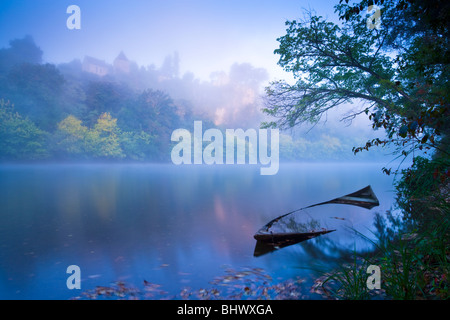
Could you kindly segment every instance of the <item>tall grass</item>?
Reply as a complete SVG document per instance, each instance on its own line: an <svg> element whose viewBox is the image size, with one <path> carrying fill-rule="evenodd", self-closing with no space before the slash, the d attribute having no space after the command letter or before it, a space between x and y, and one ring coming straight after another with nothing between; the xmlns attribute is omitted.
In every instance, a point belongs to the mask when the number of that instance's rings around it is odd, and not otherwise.
<svg viewBox="0 0 450 320"><path fill-rule="evenodd" d="M375 249L371 255L360 255L357 259L355 251L353 263L339 267L332 272L325 275L321 284L329 297L340 299L371 299L378 296L369 291L366 285L367 276L366 272L368 264L378 265L381 269L381 287L384 299L448 299L450 285L448 279L450 260L449 236L450 216L449 204L450 200L449 193L450 182L449 175L449 161L441 159L434 161L417 158L412 168L405 170L401 179L397 184L397 204L402 213L402 218L394 217L391 212L387 212L385 216L377 215L375 223L379 231L375 236L375 240L369 238L356 231L360 236L373 243Z"/></svg>

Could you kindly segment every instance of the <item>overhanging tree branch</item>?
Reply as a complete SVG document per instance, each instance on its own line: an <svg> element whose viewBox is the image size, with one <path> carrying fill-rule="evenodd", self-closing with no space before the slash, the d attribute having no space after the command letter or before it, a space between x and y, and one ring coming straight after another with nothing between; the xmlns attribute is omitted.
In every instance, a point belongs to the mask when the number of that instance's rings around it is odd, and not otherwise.
<svg viewBox="0 0 450 320"><path fill-rule="evenodd" d="M443 143L439 137L448 136L450 132L444 125L445 119L449 119L449 96L448 65L442 66L441 52L448 54L447 42L443 41L430 44L428 38L422 40L422 35L430 32L414 34L417 22L410 21L418 15L413 11L398 11L396 0L388 0L384 2L383 15L383 28L379 30L370 30L366 27L364 15L344 4L336 6L340 16L346 19L342 27L326 21L308 12L306 20L299 22L295 21L287 22L287 34L279 38L280 46L275 52L280 55L279 65L287 71L292 72L298 81L292 85L282 82L276 82L266 89L265 112L277 119L269 125L284 128L289 128L305 122L316 123L328 110L346 102L356 100L369 102L370 106L347 117L352 117L365 112L373 122L373 128L384 128L393 144L406 148L426 148L431 146L438 151L437 143ZM422 52L424 45L429 47L437 58L430 57ZM399 17L399 13L406 14ZM425 68L426 72L420 71Z"/></svg>

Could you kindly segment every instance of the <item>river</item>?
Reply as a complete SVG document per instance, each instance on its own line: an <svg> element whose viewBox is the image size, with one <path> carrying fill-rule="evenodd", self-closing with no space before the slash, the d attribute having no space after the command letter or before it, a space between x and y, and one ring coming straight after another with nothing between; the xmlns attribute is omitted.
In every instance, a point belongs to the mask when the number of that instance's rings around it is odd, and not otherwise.
<svg viewBox="0 0 450 320"><path fill-rule="evenodd" d="M259 268L276 280L300 276L311 281L311 269L326 265L339 258L336 250L363 250L371 245L355 234L355 230L370 237L374 231L373 219L376 212L382 213L390 209L394 201L393 178L382 173L383 164L329 163L315 163L280 164L279 172L272 176L261 175L258 166L246 165L218 166L196 165L176 166L172 164L58 164L0 165L0 299L69 299L87 290L119 280L138 286L145 280L160 285L166 292L176 295L184 287L196 288L207 287L209 282L228 268ZM381 205L370 210L354 206L331 204L308 209L293 216L307 216L318 221L321 227L337 230L331 233L257 257L254 256L255 241L252 235L270 220L284 213L350 193L370 184ZM81 273L81 290L68 288L66 281L70 275L66 272L69 265L79 266Z"/></svg>

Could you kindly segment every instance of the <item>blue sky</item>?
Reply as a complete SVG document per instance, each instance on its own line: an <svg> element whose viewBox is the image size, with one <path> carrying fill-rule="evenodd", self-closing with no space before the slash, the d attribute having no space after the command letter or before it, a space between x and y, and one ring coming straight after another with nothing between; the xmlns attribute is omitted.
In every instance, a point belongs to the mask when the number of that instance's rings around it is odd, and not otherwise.
<svg viewBox="0 0 450 320"><path fill-rule="evenodd" d="M122 49L129 59L136 61L140 66L154 65L158 67L162 64L165 56L177 51L180 57L181 74L188 71L193 72L196 77L207 80L211 71L227 71L234 62L248 62L257 67L267 68L272 78L283 78L285 75L277 65L278 57L273 52L278 46L276 38L285 34L285 21L299 18L304 8L314 9L318 14L334 18L334 5L339 1L309 0L156 0L85 0L81 1L69 0L0 0L0 48L8 47L10 40L30 34L43 51L45 62L56 63L69 62L74 59L81 59L87 54L111 63ZM69 16L65 11L70 4L77 4L81 10L81 30L69 30L66 26L66 21Z"/></svg>

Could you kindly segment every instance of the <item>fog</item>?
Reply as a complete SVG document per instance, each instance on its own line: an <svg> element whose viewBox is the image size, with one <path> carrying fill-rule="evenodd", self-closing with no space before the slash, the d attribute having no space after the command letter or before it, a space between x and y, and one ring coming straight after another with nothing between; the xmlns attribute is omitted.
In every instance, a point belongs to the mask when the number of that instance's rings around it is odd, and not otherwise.
<svg viewBox="0 0 450 320"><path fill-rule="evenodd" d="M64 119L71 115L81 121L81 125L92 129L102 112L109 112L122 131L137 132L141 130L164 141L176 126L192 126L194 120L201 120L219 128L258 128L266 117L262 114L264 89L273 80L281 79L292 82L292 75L283 71L277 64L278 56L273 53L278 47L277 38L285 34L285 21L300 17L304 9L313 8L319 14L332 17L334 9L327 1L175 1L77 1L79 29L68 28L74 13L66 10L74 3L67 1L3 1L0 5L0 72L5 85L0 92L0 99L9 100L22 115L28 117L41 129L53 135ZM281 139L287 159L354 159L351 148L365 144L367 140L380 135L373 131L368 120L363 117L354 119L351 125L341 121L343 115L359 105L348 105L328 113L316 126L305 126L282 132ZM145 90L160 91L166 94L174 114L161 115L155 111L159 118L138 126L130 123L139 122L137 103L154 99L156 95ZM29 76L32 71L47 75L40 78L42 82L52 81L58 85L24 90L24 81L33 82ZM56 70L10 69L20 61L55 66ZM106 98L99 102L98 94L104 94ZM362 159L370 157L362 154Z"/></svg>
<svg viewBox="0 0 450 320"><path fill-rule="evenodd" d="M276 38L284 34L284 20L293 18L308 2L290 1L137 1L77 1L80 11L80 30L67 29L66 22L70 15L65 11L72 1L22 1L2 1L0 17L0 46L5 47L11 39L20 38L30 33L45 53L44 61L54 63L63 63L75 58L83 59L85 55L90 55L111 63L121 50L125 50L130 59L137 62L140 66L161 65L168 54L178 51L181 59L181 74L190 71L203 80L208 80L211 73L217 71L225 71L236 62L250 62L256 66L271 69L274 75L279 71L273 51L276 46Z"/></svg>

